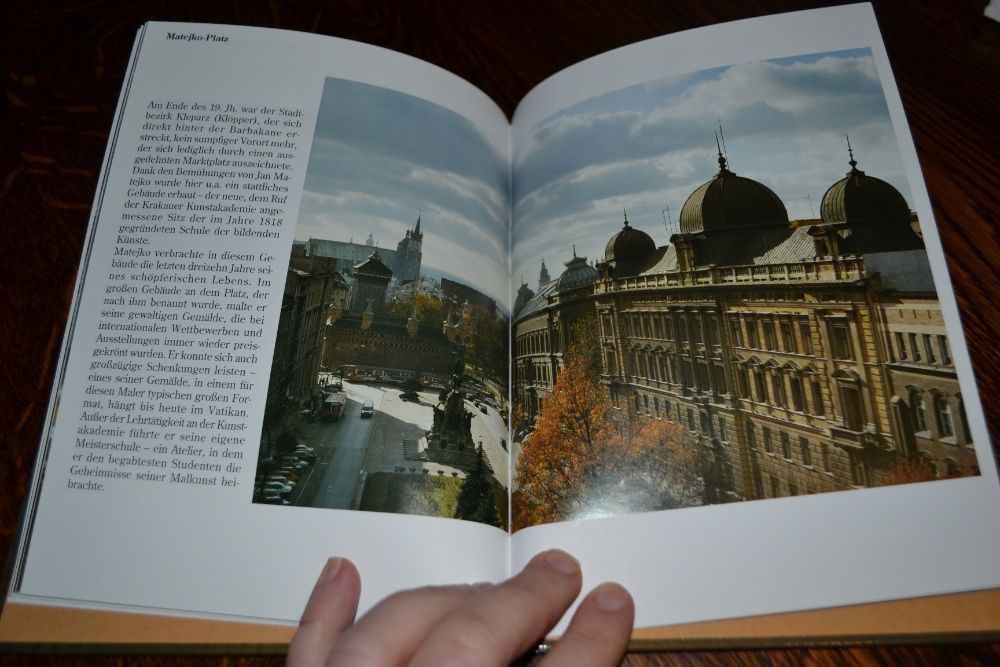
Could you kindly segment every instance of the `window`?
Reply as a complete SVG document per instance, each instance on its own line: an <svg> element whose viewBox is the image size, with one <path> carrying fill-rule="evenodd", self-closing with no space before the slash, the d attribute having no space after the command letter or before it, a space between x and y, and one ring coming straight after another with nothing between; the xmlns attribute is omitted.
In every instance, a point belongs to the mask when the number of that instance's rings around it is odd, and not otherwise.
<svg viewBox="0 0 1000 667"><path fill-rule="evenodd" d="M752 318L747 318L747 343L748 347L756 349L759 347L755 320Z"/></svg>
<svg viewBox="0 0 1000 667"><path fill-rule="evenodd" d="M807 355L813 355L814 353L811 336L810 329L808 322L800 322L799 326L801 339L802 339L802 345L803 353Z"/></svg>
<svg viewBox="0 0 1000 667"><path fill-rule="evenodd" d="M843 422L845 427L853 431L861 431L863 427L863 415L861 403L861 396L859 387L854 384L841 384L841 398L843 414Z"/></svg>
<svg viewBox="0 0 1000 667"><path fill-rule="evenodd" d="M767 394L765 386L763 374L760 368L755 368L753 372L757 402L767 402Z"/></svg>
<svg viewBox="0 0 1000 667"><path fill-rule="evenodd" d="M808 466L812 466L810 446L808 440L804 437L799 437L799 443L800 453L803 465Z"/></svg>
<svg viewBox="0 0 1000 667"><path fill-rule="evenodd" d="M698 389L701 391L708 391L710 387L707 366L704 362L697 362L696 366Z"/></svg>
<svg viewBox="0 0 1000 667"><path fill-rule="evenodd" d="M785 392L783 378L783 373L779 370L774 370L771 374L772 396L774 403L780 407L786 407Z"/></svg>
<svg viewBox="0 0 1000 667"><path fill-rule="evenodd" d="M913 423L915 431L920 432L928 432L928 428L926 416L926 406L922 394L916 390L910 391L910 405Z"/></svg>
<svg viewBox="0 0 1000 667"><path fill-rule="evenodd" d="M654 397L654 408L656 416L659 417L660 415L660 404L659 399L658 397Z"/></svg>
<svg viewBox="0 0 1000 667"><path fill-rule="evenodd" d="M853 355L848 324L845 322L837 322L830 325L832 350L834 358L845 360L853 360Z"/></svg>
<svg viewBox="0 0 1000 667"><path fill-rule="evenodd" d="M734 319L730 320L731 337L733 346L743 347L743 340L742 331L738 319Z"/></svg>
<svg viewBox="0 0 1000 667"><path fill-rule="evenodd" d="M774 476L771 476L770 479L771 493L771 497L779 497L780 493L779 482L778 478Z"/></svg>
<svg viewBox="0 0 1000 667"><path fill-rule="evenodd" d="M938 335L938 345L941 352L941 358L942 364L948 365L952 365L953 361L951 355L950 346L947 337L944 335Z"/></svg>
<svg viewBox="0 0 1000 667"><path fill-rule="evenodd" d="M820 416L825 416L825 410L822 391L819 379L815 377L813 377L810 382L810 386L811 390L813 407L813 414Z"/></svg>
<svg viewBox="0 0 1000 667"><path fill-rule="evenodd" d="M791 406L793 410L802 412L804 409L804 400L802 388L802 380L798 373L792 372L789 377L789 383L791 390Z"/></svg>
<svg viewBox="0 0 1000 667"><path fill-rule="evenodd" d="M640 396L636 395L635 400L635 410L636 414L640 414L642 409Z"/></svg>
<svg viewBox="0 0 1000 667"><path fill-rule="evenodd" d="M699 422L700 430L704 433L708 433L710 429L709 417L706 412L702 411L699 414Z"/></svg>
<svg viewBox="0 0 1000 667"><path fill-rule="evenodd" d="M763 326L764 338L766 349L771 350L776 350L777 348L775 333L774 323L769 321L764 321Z"/></svg>
<svg viewBox="0 0 1000 667"><path fill-rule="evenodd" d="M867 465L862 457L855 453L851 453L851 461L852 481L855 486L868 486L869 480Z"/></svg>
<svg viewBox="0 0 1000 667"><path fill-rule="evenodd" d="M796 496L797 494L797 485L793 482L788 480L788 484L789 496Z"/></svg>
<svg viewBox="0 0 1000 667"><path fill-rule="evenodd" d="M932 336L928 334L923 334L924 349L927 363L936 363L936 357L933 345Z"/></svg>
<svg viewBox="0 0 1000 667"><path fill-rule="evenodd" d="M721 394L726 394L728 391L724 372L721 364L713 364L713 373L716 391Z"/></svg>
<svg viewBox="0 0 1000 667"><path fill-rule="evenodd" d="M780 325L783 345L783 349L788 352L795 353L797 352L797 347L791 322L786 321L782 321Z"/></svg>
<svg viewBox="0 0 1000 667"><path fill-rule="evenodd" d="M899 332L895 332L894 337L897 356L898 360L907 360L908 356L904 338L902 333Z"/></svg>
<svg viewBox="0 0 1000 667"><path fill-rule="evenodd" d="M764 446L765 452L769 453L773 453L773 446L770 428L764 427L762 429Z"/></svg>
<svg viewBox="0 0 1000 667"><path fill-rule="evenodd" d="M692 409L688 408L686 412L688 429L694 432L695 426L694 414Z"/></svg>
<svg viewBox="0 0 1000 667"><path fill-rule="evenodd" d="M738 388L741 398L748 399L750 398L750 383L749 374L746 366L741 365L738 369L737 373L738 377Z"/></svg>
<svg viewBox="0 0 1000 667"><path fill-rule="evenodd" d="M711 345L716 346L721 344L720 337L720 330L721 322L717 317L709 316L707 334L708 341Z"/></svg>
<svg viewBox="0 0 1000 667"><path fill-rule="evenodd" d="M830 448L829 444L826 442L821 442L821 453L823 469L828 472L831 471Z"/></svg>
<svg viewBox="0 0 1000 667"><path fill-rule="evenodd" d="M918 362L921 361L921 357L920 350L918 344L917 335L913 333L908 334L909 344L910 350L912 354L913 360Z"/></svg>
<svg viewBox="0 0 1000 667"><path fill-rule="evenodd" d="M935 412L937 417L939 436L946 437L954 437L955 431L953 417L951 407L946 397L942 395L936 395L934 399Z"/></svg>
<svg viewBox="0 0 1000 667"><path fill-rule="evenodd" d="M719 439L722 441L728 441L727 434L726 424L721 418L718 422L718 427Z"/></svg>
<svg viewBox="0 0 1000 667"><path fill-rule="evenodd" d="M788 433L784 432L780 432L780 440L782 452L782 457L786 459L792 459L792 454L790 444L790 439Z"/></svg>
<svg viewBox="0 0 1000 667"><path fill-rule="evenodd" d="M700 315L696 314L692 314L689 318L690 333L691 337L691 342L696 343L702 343L703 339L702 326Z"/></svg>
<svg viewBox="0 0 1000 667"><path fill-rule="evenodd" d="M747 426L746 436L747 438L748 448L755 451L757 447L756 442L755 432L752 424Z"/></svg>

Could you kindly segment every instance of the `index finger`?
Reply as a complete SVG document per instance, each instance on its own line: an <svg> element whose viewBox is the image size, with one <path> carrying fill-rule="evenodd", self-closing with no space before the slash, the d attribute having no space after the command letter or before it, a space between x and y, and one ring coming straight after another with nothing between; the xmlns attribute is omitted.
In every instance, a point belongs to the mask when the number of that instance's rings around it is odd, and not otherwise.
<svg viewBox="0 0 1000 667"><path fill-rule="evenodd" d="M445 667L451 665L508 665L536 643L552 628L580 592L582 577L579 564L570 555L558 550L551 550L538 555L530 561L521 573L500 585L478 592L443 618L432 630L409 664L413 667Z"/></svg>

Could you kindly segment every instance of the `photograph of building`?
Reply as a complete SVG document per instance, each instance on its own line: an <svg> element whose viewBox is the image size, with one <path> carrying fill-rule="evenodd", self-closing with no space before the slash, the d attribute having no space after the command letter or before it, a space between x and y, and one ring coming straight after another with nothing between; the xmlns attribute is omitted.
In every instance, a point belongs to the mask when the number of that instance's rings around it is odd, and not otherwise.
<svg viewBox="0 0 1000 667"><path fill-rule="evenodd" d="M507 524L507 308L496 305L506 292L506 207L495 205L506 193L506 157L472 123L452 111L401 93L350 81L326 80L288 272L272 365L253 501L269 504L427 515L476 521L502 527ZM450 149L457 140L466 147L461 153Z"/></svg>
<svg viewBox="0 0 1000 667"><path fill-rule="evenodd" d="M662 210L660 230L636 228L626 210L605 220L603 253L590 262L572 247L562 275L550 280L543 259L537 290L522 282L517 291L513 317L515 466L514 527L578 517L810 494L979 474L978 467L938 298L917 217L898 188L862 168L848 139L841 132L843 177L823 183L818 215L790 216L785 202L764 181L738 174L730 166L717 122L715 144L701 150L704 181L688 188L675 226ZM566 462L557 463L549 433L567 433L567 425L596 414L617 423L614 433L636 434L660 424L659 445L689 471L683 481L645 491L626 476L627 465L590 462L575 454L573 469L593 468L604 489L629 485L636 498L595 508L545 497L550 489L586 488L565 477ZM863 75L864 53L776 64L771 75L792 67L813 96L824 72L856 65ZM757 139L734 145L755 145L763 165L789 146L788 136L761 125ZM806 174L830 170L809 166L814 152L807 142L810 134L826 140L814 117L796 147L806 157L796 168ZM757 75L762 68L755 63L706 77L701 85L741 84L738 74ZM868 137L886 114L872 102L872 119L855 118ZM581 225L579 241L593 243L594 226ZM580 390L602 395L606 403L582 401ZM643 198L625 187L615 203ZM698 83L673 92L688 101ZM551 259L560 249L555 245L536 249ZM705 168L712 152L717 165L714 175ZM801 77L807 65L816 73L813 81ZM565 222L558 236L573 236ZM769 155L765 138L779 147ZM598 206L579 206L584 216ZM581 169L595 169L581 158Z"/></svg>

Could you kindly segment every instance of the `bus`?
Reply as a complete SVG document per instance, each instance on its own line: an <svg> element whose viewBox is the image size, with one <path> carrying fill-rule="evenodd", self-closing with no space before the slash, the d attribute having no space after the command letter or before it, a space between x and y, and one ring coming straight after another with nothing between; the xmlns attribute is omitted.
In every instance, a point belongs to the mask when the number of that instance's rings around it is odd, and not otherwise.
<svg viewBox="0 0 1000 667"><path fill-rule="evenodd" d="M335 421L340 419L343 414L347 401L347 393L334 391L327 395L323 403L321 416L325 420L331 420Z"/></svg>

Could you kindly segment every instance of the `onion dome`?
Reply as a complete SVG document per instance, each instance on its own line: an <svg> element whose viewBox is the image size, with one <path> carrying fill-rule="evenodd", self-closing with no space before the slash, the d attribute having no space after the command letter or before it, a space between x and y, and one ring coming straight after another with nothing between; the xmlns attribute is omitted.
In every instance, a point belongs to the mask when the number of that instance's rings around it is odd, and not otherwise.
<svg viewBox="0 0 1000 667"><path fill-rule="evenodd" d="M720 152L718 158L720 170L713 178L696 189L688 198L682 208L679 220L681 232L693 234L738 229L752 229L779 225L788 226L789 222L785 206L774 192L764 185L754 180L739 176L728 169L725 158Z"/></svg>
<svg viewBox="0 0 1000 667"><path fill-rule="evenodd" d="M517 292L514 304L513 311L515 315L521 311L524 307L535 295L535 294L523 281Z"/></svg>
<svg viewBox="0 0 1000 667"><path fill-rule="evenodd" d="M607 244L605 252L605 261L628 259L645 255L656 250L656 245L652 238L647 234L630 226L626 214L623 228L611 238Z"/></svg>
<svg viewBox="0 0 1000 667"><path fill-rule="evenodd" d="M381 257L377 248L365 261L355 266L353 270L355 275L363 275L387 278L393 277L393 271L381 261Z"/></svg>
<svg viewBox="0 0 1000 667"><path fill-rule="evenodd" d="M566 268L558 279L557 288L559 292L587 285L592 283L598 278L598 271L587 263L586 257L577 257L574 244L573 249L573 256L571 260L565 263ZM650 238L641 232L636 233L643 234L647 239Z"/></svg>
<svg viewBox="0 0 1000 667"><path fill-rule="evenodd" d="M875 223L893 221L908 221L910 217L910 210L905 200L896 188L883 180L866 175L864 171L859 170L851 148L848 143L851 169L844 178L831 185L823 196L820 209L821 216L823 223Z"/></svg>

